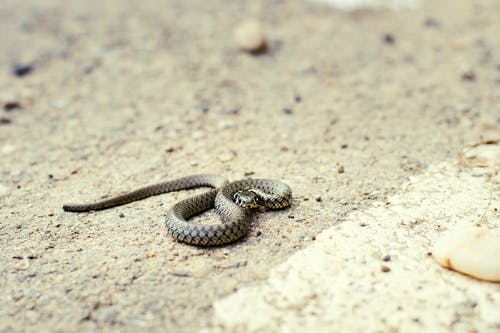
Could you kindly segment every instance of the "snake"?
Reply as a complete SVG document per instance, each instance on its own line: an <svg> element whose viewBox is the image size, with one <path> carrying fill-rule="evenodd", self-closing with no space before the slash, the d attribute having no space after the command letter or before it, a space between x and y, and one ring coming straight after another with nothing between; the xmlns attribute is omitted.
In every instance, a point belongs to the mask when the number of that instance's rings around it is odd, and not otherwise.
<svg viewBox="0 0 500 333"><path fill-rule="evenodd" d="M231 243L247 235L251 227L253 209L264 211L268 209L281 209L290 206L292 202L292 192L290 187L281 181L269 179L244 179L230 182L222 176L207 174L197 174L150 185L113 197L90 203L77 204L69 203L63 205L63 210L69 212L85 212L101 210L122 205L157 195L170 192L201 187L211 187L208 191L182 200L177 203L167 212L165 222L166 229L177 241L198 246L216 246ZM207 225L190 224L187 219L213 208L217 212L223 223Z"/></svg>

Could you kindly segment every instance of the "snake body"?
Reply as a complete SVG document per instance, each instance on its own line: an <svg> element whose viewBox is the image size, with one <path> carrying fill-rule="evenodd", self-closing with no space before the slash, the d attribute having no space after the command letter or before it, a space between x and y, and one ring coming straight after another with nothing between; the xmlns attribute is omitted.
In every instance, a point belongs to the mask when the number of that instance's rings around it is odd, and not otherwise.
<svg viewBox="0 0 500 333"><path fill-rule="evenodd" d="M163 193L198 187L212 187L209 191L183 200L175 204L167 213L165 224L168 231L173 237L179 241L195 245L204 246L220 245L236 241L248 233L251 222L251 208L270 209L279 209L287 207L291 204L292 194L290 187L279 181L267 179L245 179L229 183L223 176L202 174L185 177L148 186L114 197L92 203L80 204L66 204L62 206L65 211L82 212L105 209L121 205ZM197 225L187 222L189 218L214 207L224 223L209 225Z"/></svg>

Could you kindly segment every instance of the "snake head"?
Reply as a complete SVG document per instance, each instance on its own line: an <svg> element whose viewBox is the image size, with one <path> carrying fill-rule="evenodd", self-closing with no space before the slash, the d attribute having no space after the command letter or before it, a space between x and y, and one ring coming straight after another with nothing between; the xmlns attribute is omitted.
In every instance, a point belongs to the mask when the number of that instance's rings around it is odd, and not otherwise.
<svg viewBox="0 0 500 333"><path fill-rule="evenodd" d="M240 190L234 194L234 199L237 205L244 208L256 208L261 206L259 203L259 198L257 194L251 190Z"/></svg>

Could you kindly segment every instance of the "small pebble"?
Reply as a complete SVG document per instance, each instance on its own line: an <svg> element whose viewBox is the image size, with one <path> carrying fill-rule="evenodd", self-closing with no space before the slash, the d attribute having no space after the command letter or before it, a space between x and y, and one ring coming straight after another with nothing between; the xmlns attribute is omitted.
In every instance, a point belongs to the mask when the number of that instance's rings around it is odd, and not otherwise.
<svg viewBox="0 0 500 333"><path fill-rule="evenodd" d="M16 149L15 145L7 144L3 146L2 146L0 150L1 153L4 154L9 154L15 151Z"/></svg>
<svg viewBox="0 0 500 333"><path fill-rule="evenodd" d="M119 216L119 218L123 218L126 216L122 213L120 213Z"/></svg>
<svg viewBox="0 0 500 333"><path fill-rule="evenodd" d="M393 34L387 33L383 35L383 38L382 38L385 43L391 45L395 43L395 38Z"/></svg>
<svg viewBox="0 0 500 333"><path fill-rule="evenodd" d="M468 227L461 229L455 230L448 233L436 243L432 251L432 255L435 261L442 266L474 277L480 279L495 282L500 282L500 249L500 229L495 229L491 230L479 227Z"/></svg>
<svg viewBox="0 0 500 333"><path fill-rule="evenodd" d="M218 159L222 162L226 162L231 161L234 157L235 155L232 153L227 152L220 155L218 155Z"/></svg>
<svg viewBox="0 0 500 333"><path fill-rule="evenodd" d="M174 276L181 277L190 277L192 275L191 272L190 272L186 270L176 270L172 269L167 271L168 273Z"/></svg>
<svg viewBox="0 0 500 333"><path fill-rule="evenodd" d="M339 174L344 173L345 169L344 171L344 167L343 165L339 165L337 168L337 171Z"/></svg>
<svg viewBox="0 0 500 333"><path fill-rule="evenodd" d="M12 180L16 182L17 182L21 181L24 174L23 170L17 169L11 172Z"/></svg>
<svg viewBox="0 0 500 333"><path fill-rule="evenodd" d="M321 197L317 197L315 200L318 202L322 202L322 198Z"/></svg>
<svg viewBox="0 0 500 333"><path fill-rule="evenodd" d="M191 135L192 139L196 140L200 140L204 138L205 138L206 135L205 132L201 131L202 130L198 130L193 132L192 133Z"/></svg>
<svg viewBox="0 0 500 333"><path fill-rule="evenodd" d="M218 127L222 129L228 129L236 127L236 123L233 121L225 119L223 119L217 123Z"/></svg>
<svg viewBox="0 0 500 333"><path fill-rule="evenodd" d="M12 122L11 119L3 117L0 117L0 124L7 125L5 124L10 124Z"/></svg>
<svg viewBox="0 0 500 333"><path fill-rule="evenodd" d="M283 110L283 114L284 113L288 115L291 115L293 112L293 110L289 108L284 108Z"/></svg>
<svg viewBox="0 0 500 333"><path fill-rule="evenodd" d="M6 111L12 111L16 109L20 109L21 108L21 104L18 102L8 102L4 104L3 109Z"/></svg>
<svg viewBox="0 0 500 333"><path fill-rule="evenodd" d="M227 266L223 267L224 269L239 268L247 266L247 260L241 260L228 264Z"/></svg>
<svg viewBox="0 0 500 333"><path fill-rule="evenodd" d="M438 28L440 27L440 22L436 19L432 17L427 17L424 22L425 26L429 27Z"/></svg>
<svg viewBox="0 0 500 333"><path fill-rule="evenodd" d="M170 153L174 152L175 150L174 146L170 145L165 148L165 152Z"/></svg>
<svg viewBox="0 0 500 333"><path fill-rule="evenodd" d="M233 108L228 111L229 114L233 114L234 115L239 114L239 109L237 108Z"/></svg>
<svg viewBox="0 0 500 333"><path fill-rule="evenodd" d="M0 197L4 196L9 193L9 187L7 187L7 186L0 183Z"/></svg>
<svg viewBox="0 0 500 333"><path fill-rule="evenodd" d="M381 267L381 271L385 273L390 271L391 270L390 267L383 265Z"/></svg>
<svg viewBox="0 0 500 333"><path fill-rule="evenodd" d="M391 256L390 255L386 255L381 259L385 262L387 262L391 260Z"/></svg>
<svg viewBox="0 0 500 333"><path fill-rule="evenodd" d="M469 67L465 67L461 69L460 75L463 81L475 81L476 79L476 75L474 71L470 68Z"/></svg>
<svg viewBox="0 0 500 333"><path fill-rule="evenodd" d="M299 95L295 95L294 99L296 103L298 103L302 101L302 97Z"/></svg>
<svg viewBox="0 0 500 333"><path fill-rule="evenodd" d="M348 148L348 144L343 144L342 143L341 148L344 149Z"/></svg>
<svg viewBox="0 0 500 333"><path fill-rule="evenodd" d="M21 77L25 76L29 74L33 71L33 67L32 65L24 64L15 64L12 68L12 72L15 76L20 77Z"/></svg>
<svg viewBox="0 0 500 333"><path fill-rule="evenodd" d="M266 48L267 43L263 29L260 23L254 20L247 20L242 22L237 25L233 32L233 36L234 40L239 48L245 51L252 53L256 53L264 51Z"/></svg>

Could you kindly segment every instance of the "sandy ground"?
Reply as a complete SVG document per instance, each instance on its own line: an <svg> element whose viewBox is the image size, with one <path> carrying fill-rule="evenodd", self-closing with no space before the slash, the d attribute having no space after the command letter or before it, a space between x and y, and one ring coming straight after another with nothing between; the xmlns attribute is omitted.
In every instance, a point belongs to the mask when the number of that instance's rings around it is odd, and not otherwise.
<svg viewBox="0 0 500 333"><path fill-rule="evenodd" d="M343 12L321 4L295 1L253 2L201 1L169 1L164 3L136 1L27 1L3 0L0 9L0 102L0 209L0 331L163 331L190 332L204 329L245 331L248 327L228 324L219 313L225 298L251 286L267 285L272 270L316 243L322 230L348 223L355 213L376 207L399 192L410 176L424 175L429 165L454 160L463 144L499 135L500 39L500 3L495 1L425 1L419 9L394 12L384 9ZM284 211L259 214L248 238L226 247L204 249L177 243L164 231L163 216L170 205L194 192L167 194L106 211L82 214L63 213L61 205L68 201L89 201L158 181L195 173L218 173L233 179L252 177L281 179L291 185L295 198L293 207ZM230 36L236 23L250 16L260 19L268 32L269 52L255 57L239 51ZM498 298L461 314L473 323L499 307ZM441 278L438 270L427 274L430 291L447 300L450 291L440 292L432 280ZM32 63L35 70L21 78L12 74L11 65ZM498 294L498 286L467 279L458 289L480 284ZM393 318L413 318L415 314L403 311ZM500 324L488 317L487 329L498 328ZM432 314L434 302L418 308ZM344 265L347 275L360 267ZM428 271L429 262L411 272ZM373 229L373 239L386 240ZM394 297L407 297L402 288ZM212 212L199 219L217 218ZM390 329L398 331L398 320ZM361 226L350 231L363 233Z"/></svg>

